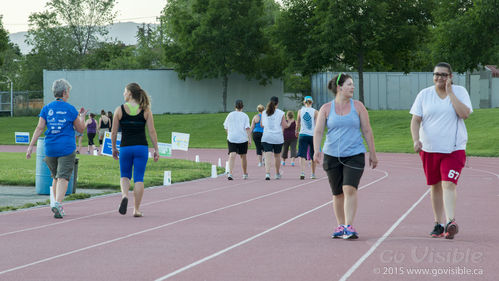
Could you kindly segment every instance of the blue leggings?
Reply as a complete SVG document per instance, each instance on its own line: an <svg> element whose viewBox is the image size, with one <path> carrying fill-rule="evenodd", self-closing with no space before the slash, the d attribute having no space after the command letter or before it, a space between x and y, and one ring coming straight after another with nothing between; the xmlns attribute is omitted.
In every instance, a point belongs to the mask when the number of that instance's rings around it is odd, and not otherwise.
<svg viewBox="0 0 499 281"><path fill-rule="evenodd" d="M125 177L131 180L132 176L132 165L133 167L133 176L134 182L143 182L146 166L148 159L148 146L142 145L136 145L134 146L130 146L120 147L119 161L120 165L120 169L121 177Z"/></svg>

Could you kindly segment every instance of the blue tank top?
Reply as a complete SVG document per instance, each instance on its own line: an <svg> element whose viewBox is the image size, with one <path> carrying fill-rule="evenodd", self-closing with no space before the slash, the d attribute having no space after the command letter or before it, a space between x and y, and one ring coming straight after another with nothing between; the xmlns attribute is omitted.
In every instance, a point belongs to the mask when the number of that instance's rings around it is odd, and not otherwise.
<svg viewBox="0 0 499 281"><path fill-rule="evenodd" d="M327 118L326 124L328 129L323 149L324 153L330 156L337 157L347 157L366 152L360 128L360 119L358 114L355 109L353 99L350 100L351 105L351 109L349 114L342 116L336 114L335 109L335 104L334 99L331 103L331 107L329 115Z"/></svg>
<svg viewBox="0 0 499 281"><path fill-rule="evenodd" d="M255 126L253 130L253 132L259 132L263 133L264 130L262 126L261 128L262 115L261 113L259 114L258 115L260 119L260 121L259 122L255 122Z"/></svg>

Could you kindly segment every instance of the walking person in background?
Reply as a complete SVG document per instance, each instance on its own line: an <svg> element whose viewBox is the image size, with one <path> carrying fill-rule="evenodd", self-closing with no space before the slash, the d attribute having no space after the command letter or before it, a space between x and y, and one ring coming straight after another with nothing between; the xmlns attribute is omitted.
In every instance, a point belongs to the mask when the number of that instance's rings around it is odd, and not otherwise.
<svg viewBox="0 0 499 281"><path fill-rule="evenodd" d="M415 151L420 155L427 182L431 187L431 198L435 224L434 228L430 235L436 238L443 236L448 239L453 239L458 232L458 226L455 220L456 193L456 187L466 160L467 131L464 121L472 112L472 106L469 95L464 87L452 84L452 69L448 63L441 62L436 65L433 72L433 78L434 86L423 89L417 96L410 111L412 115L411 126L411 132Z"/></svg>
<svg viewBox="0 0 499 281"><path fill-rule="evenodd" d="M284 141L282 152L282 166L286 165L286 160L288 157L288 152L290 148L291 167L295 165L295 159L297 155L296 147L297 145L297 138L295 134L296 124L293 111L288 111L286 114L286 120L288 127L283 131Z"/></svg>
<svg viewBox="0 0 499 281"><path fill-rule="evenodd" d="M258 161L258 167L264 166L263 165L263 161L262 157L263 147L261 143L261 139L263 134L263 128L261 124L261 120L262 112L263 112L265 108L263 105L259 104L257 107L258 114L255 115L252 120L251 125L250 131L252 132L252 137L256 148L256 152Z"/></svg>
<svg viewBox="0 0 499 281"><path fill-rule="evenodd" d="M97 130L97 123L95 119L95 114L90 112L89 116L89 120L88 118L85 123L85 128L87 129L88 147L87 154L93 154L95 150L94 138L96 134Z"/></svg>
<svg viewBox="0 0 499 281"><path fill-rule="evenodd" d="M82 143L83 133L81 133L76 130L75 131L75 136L77 145L76 154L80 154L80 151L82 147Z"/></svg>
<svg viewBox="0 0 499 281"><path fill-rule="evenodd" d="M228 180L233 180L233 171L236 154L240 154L243 173L242 179L248 179L247 166L247 158L246 156L249 144L251 144L249 118L247 114L243 112L243 101L238 99L235 103L235 109L233 112L229 113L224 122L223 125L227 133L227 138L229 158L229 167Z"/></svg>
<svg viewBox="0 0 499 281"><path fill-rule="evenodd" d="M46 127L44 144L46 157L44 159L51 173L53 191L55 199L55 205L51 208L55 218L63 218L65 214L62 205L67 189L69 181L73 171L75 160L75 151L76 147L75 140L75 130L82 134L84 130L84 120L86 113L83 107L79 112L72 105L67 102L70 96L71 85L65 79L55 80L52 86L52 90L56 100L44 106L40 112L38 124L36 128L26 154L26 158L30 159L34 145Z"/></svg>
<svg viewBox="0 0 499 281"><path fill-rule="evenodd" d="M267 106L267 110L263 112L261 119L262 125L264 128L262 139L262 144L265 154L265 167L266 173L265 180L270 180L270 171L272 155L274 155L275 171L276 169L275 179L281 179L280 168L280 155L284 141L283 133L283 129L287 128L288 124L284 117L284 112L278 108L278 97L272 96Z"/></svg>
<svg viewBox="0 0 499 281"><path fill-rule="evenodd" d="M152 112L150 108L150 100L146 92L136 83L131 83L126 86L123 94L125 103L115 109L113 122L114 126L111 134L113 159L119 160L121 177L120 182L122 197L119 209L120 214L125 215L127 211L128 197L128 193L131 185L132 173L133 168L134 191L134 217L143 217L140 206L144 190L144 176L149 152L145 129L147 125L149 135L154 148L153 158L156 163L159 158L159 154L157 138ZM120 146L120 150L117 149L117 141L118 127L122 128L122 133Z"/></svg>
<svg viewBox="0 0 499 281"><path fill-rule="evenodd" d="M112 124L113 119L113 115L111 111L109 111L107 112L107 116L109 119L110 125L109 129L110 133L112 131L112 127L113 123Z"/></svg>
<svg viewBox="0 0 499 281"><path fill-rule="evenodd" d="M312 107L313 101L312 96L305 96L303 102L304 106L298 111L297 120L296 132L295 133L297 137L299 137L298 153L298 157L300 157L300 164L301 170L300 179L303 180L305 179L305 168L307 160L308 159L312 160L311 161L311 168L312 172L310 178L315 179L316 178L315 174L316 164L313 160L314 150L313 139L316 119L317 121L318 111ZM307 155L311 156L307 158Z"/></svg>
<svg viewBox="0 0 499 281"><path fill-rule="evenodd" d="M99 142L101 153L102 151L102 145L104 137L106 132L110 132L111 124L111 122L108 116L107 115L106 111L102 110L101 111L101 116L99 119L97 127L97 131L99 135Z"/></svg>
<svg viewBox="0 0 499 281"><path fill-rule="evenodd" d="M368 112L361 102L353 99L354 87L353 79L347 74L339 73L328 84L328 89L335 93L335 98L330 102L323 105L319 112L314 133L314 162L319 165L323 157L323 167L326 172L333 195L333 206L338 226L334 231L332 238L354 239L358 238L358 234L353 225L357 209L357 190L364 169L366 149L363 142L362 135L369 149L369 164L374 170L378 162L375 150L373 133L370 125ZM326 138L322 153L320 148L325 127L327 127Z"/></svg>

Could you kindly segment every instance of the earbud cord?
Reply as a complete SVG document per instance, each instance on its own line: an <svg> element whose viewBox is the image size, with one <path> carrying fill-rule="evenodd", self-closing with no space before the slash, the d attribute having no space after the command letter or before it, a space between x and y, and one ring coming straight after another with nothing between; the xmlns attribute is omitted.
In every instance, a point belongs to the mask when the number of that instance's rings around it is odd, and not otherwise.
<svg viewBox="0 0 499 281"><path fill-rule="evenodd" d="M342 161L341 162L340 150L341 134L340 134L338 138L338 161L344 166L354 169L360 170L364 170L364 167L354 167L347 164ZM341 107L340 108L340 116L343 116L343 111ZM335 102L335 100L332 101ZM349 103L351 103L350 101Z"/></svg>

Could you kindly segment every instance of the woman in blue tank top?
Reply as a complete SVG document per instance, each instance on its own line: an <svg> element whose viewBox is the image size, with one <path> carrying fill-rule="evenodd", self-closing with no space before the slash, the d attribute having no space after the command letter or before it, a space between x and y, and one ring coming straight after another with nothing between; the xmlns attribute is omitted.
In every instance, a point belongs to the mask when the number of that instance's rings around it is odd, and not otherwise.
<svg viewBox="0 0 499 281"><path fill-rule="evenodd" d="M353 99L354 85L352 76L341 73L328 82L328 87L335 95L335 99L323 105L319 112L314 135L314 162L319 163L324 156L323 167L327 174L333 195L333 206L338 226L334 231L332 238L354 239L358 238L358 233L352 225L357 209L357 190L365 165L365 147L363 143L363 136L369 149L369 165L374 169L378 162L375 150L373 135L367 110L361 102ZM327 127L326 139L322 154L320 147L325 127Z"/></svg>
<svg viewBox="0 0 499 281"><path fill-rule="evenodd" d="M116 108L114 115L111 137L113 158L119 160L121 177L120 182L122 197L121 203L119 209L120 214L125 215L127 211L128 197L128 193L131 183L133 169L134 191L134 217L142 217L142 212L139 210L144 190L144 175L148 158L148 145L146 137L145 128L147 126L150 138L153 144L154 150L154 161L157 162L159 158L159 154L156 130L155 131L153 116L150 106L149 98L146 92L136 83L130 83L125 87L124 96L126 103ZM117 149L117 139L118 127L122 129L120 150Z"/></svg>
<svg viewBox="0 0 499 281"><path fill-rule="evenodd" d="M253 117L251 126L250 130L252 133L252 137L256 148L256 152L258 160L258 165L259 167L263 166L263 162L262 155L263 147L261 143L261 139L263 134L263 128L261 125L261 120L262 112L263 112L265 108L263 105L259 104L257 107L258 114L257 114Z"/></svg>

